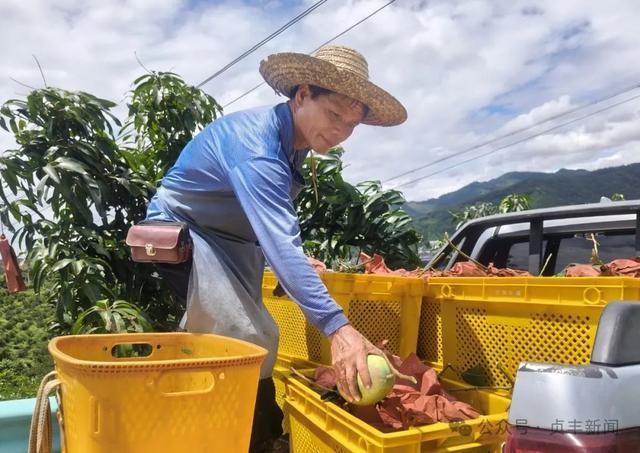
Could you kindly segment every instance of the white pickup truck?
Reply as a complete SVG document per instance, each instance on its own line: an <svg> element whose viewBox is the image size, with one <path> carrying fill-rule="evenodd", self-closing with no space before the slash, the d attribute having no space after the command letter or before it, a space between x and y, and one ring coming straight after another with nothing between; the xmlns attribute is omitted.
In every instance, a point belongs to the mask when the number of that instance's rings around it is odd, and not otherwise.
<svg viewBox="0 0 640 453"><path fill-rule="evenodd" d="M503 453L640 453L640 302L609 302L600 318L589 365L523 362L517 371L509 414L508 438L503 447ZM640 200L539 209L486 217L470 221L452 236L451 241L455 246L448 245L438 252L429 264L444 271L457 262L471 258L483 264L527 270L533 275L555 276L572 263L590 263L594 254L594 241L598 243L597 256L603 263L619 258L640 257Z"/></svg>

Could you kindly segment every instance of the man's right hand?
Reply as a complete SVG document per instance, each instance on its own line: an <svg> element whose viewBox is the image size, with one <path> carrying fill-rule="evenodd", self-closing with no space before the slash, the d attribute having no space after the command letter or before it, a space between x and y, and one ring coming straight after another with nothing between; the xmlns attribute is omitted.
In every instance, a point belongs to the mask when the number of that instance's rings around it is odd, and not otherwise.
<svg viewBox="0 0 640 453"><path fill-rule="evenodd" d="M347 324L339 328L333 333L329 337L331 345L332 363L337 375L337 384L339 391L351 402L361 399L356 377L359 373L364 387L369 388L371 384L371 380L367 363L367 356L370 354L376 354L384 357L384 353L370 342L351 325Z"/></svg>

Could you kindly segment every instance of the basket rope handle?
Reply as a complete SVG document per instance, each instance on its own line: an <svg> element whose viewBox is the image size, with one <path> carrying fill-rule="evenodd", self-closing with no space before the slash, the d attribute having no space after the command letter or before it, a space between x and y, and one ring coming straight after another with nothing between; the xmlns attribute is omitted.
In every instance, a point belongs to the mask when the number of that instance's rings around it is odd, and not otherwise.
<svg viewBox="0 0 640 453"><path fill-rule="evenodd" d="M38 390L33 414L31 422L28 453L50 453L52 450L52 426L50 413L49 394L56 389L56 397L58 404L57 419L62 428L61 400L59 391L61 382L57 377L57 373L53 371L43 377ZM61 438L63 434L61 428Z"/></svg>

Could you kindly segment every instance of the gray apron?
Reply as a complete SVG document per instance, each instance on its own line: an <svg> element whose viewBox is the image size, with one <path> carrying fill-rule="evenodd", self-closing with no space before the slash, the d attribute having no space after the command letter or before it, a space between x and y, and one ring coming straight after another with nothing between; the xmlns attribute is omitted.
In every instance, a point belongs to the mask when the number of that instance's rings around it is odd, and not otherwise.
<svg viewBox="0 0 640 453"><path fill-rule="evenodd" d="M279 338L278 327L262 302L262 283L265 259L256 237L240 204L233 192L178 192L160 186L157 196L157 201L168 218L188 223L193 244L193 262L189 279L186 313L181 322L181 326L190 332L218 334L248 341L263 347L270 352L261 367L261 379L271 377L276 358ZM291 186L292 200L303 187L304 182L298 170L306 153L295 152L295 162L291 163L293 178Z"/></svg>

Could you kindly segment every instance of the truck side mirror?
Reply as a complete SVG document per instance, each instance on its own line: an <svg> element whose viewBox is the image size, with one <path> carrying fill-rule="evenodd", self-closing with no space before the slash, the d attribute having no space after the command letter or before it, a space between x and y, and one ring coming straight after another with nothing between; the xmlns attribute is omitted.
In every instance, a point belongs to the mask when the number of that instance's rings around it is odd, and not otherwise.
<svg viewBox="0 0 640 453"><path fill-rule="evenodd" d="M592 364L614 367L640 364L640 302L627 302L615 301L606 305L601 314L599 321L591 357Z"/></svg>

